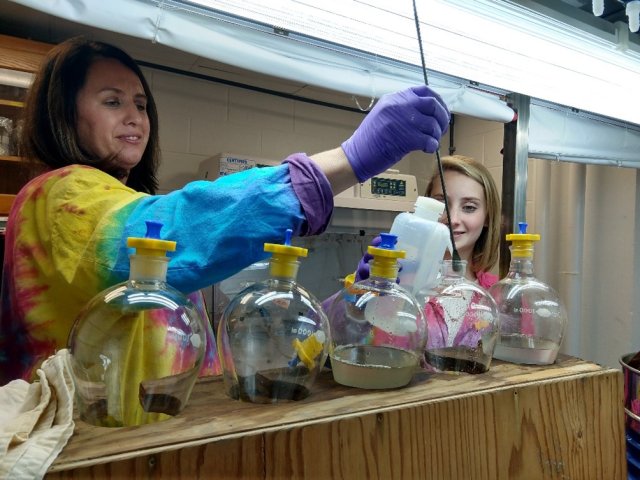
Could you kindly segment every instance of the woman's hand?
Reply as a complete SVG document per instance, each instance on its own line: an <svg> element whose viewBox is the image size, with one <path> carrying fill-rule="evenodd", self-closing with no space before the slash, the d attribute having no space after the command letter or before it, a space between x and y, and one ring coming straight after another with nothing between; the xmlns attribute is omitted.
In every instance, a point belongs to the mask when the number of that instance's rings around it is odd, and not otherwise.
<svg viewBox="0 0 640 480"><path fill-rule="evenodd" d="M358 181L362 182L384 171L399 161L410 152L420 150L429 153L435 152L439 146L439 140L448 127L450 114L445 104L438 94L425 85L382 96L351 137L343 143L342 147Z"/></svg>
<svg viewBox="0 0 640 480"><path fill-rule="evenodd" d="M373 259L373 255L366 252L361 259L358 264L355 274L355 281L366 280L370 275L370 267L369 262ZM370 245L376 247L381 243L381 238L378 234L378 236L374 237Z"/></svg>

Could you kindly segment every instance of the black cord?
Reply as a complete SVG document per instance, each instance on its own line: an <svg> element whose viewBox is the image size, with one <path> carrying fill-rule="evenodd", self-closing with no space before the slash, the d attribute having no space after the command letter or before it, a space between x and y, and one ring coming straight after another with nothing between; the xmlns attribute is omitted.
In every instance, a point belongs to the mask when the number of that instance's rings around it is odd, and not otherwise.
<svg viewBox="0 0 640 480"><path fill-rule="evenodd" d="M216 77L195 72L187 71L168 66L136 59L136 63L140 66L175 74L181 75L189 77L239 88L265 94L321 106L336 109L347 111L364 115L366 112L361 109L304 97L298 95L281 92L274 90Z"/></svg>
<svg viewBox="0 0 640 480"><path fill-rule="evenodd" d="M439 148L437 148L435 152L444 200L445 209L452 248L452 253L453 267L454 271L458 272L460 267L459 262L461 259L457 250L455 243L453 231L451 225L451 220L445 184L444 175ZM413 5L414 17L416 28L423 74L425 85L429 85L421 35L420 26L416 4L416 0L413 0Z"/></svg>

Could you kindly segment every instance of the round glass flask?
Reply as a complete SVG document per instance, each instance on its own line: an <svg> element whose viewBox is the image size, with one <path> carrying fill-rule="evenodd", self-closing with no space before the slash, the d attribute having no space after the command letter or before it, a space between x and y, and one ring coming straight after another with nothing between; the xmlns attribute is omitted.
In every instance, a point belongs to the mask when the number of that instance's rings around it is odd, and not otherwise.
<svg viewBox="0 0 640 480"><path fill-rule="evenodd" d="M424 357L426 369L434 371L450 371L476 374L487 372L490 366L498 334L499 320L497 305L489 293L477 284L466 279L465 275L467 262L463 260L443 260L440 283L436 286L432 295L427 299L424 312L428 327L428 341Z"/></svg>
<svg viewBox="0 0 640 480"><path fill-rule="evenodd" d="M565 309L557 293L548 285L535 278L533 262L534 242L540 241L540 235L526 233L527 223L519 223L520 233L508 234L506 240L512 242L510 268L506 277L492 286L489 291L497 302L501 319L500 324L500 333L494 355L498 359L515 363L544 365L554 363L566 330L567 318Z"/></svg>
<svg viewBox="0 0 640 480"><path fill-rule="evenodd" d="M160 239L159 234L162 224L147 221L146 238L129 237L127 245L138 250L130 258L130 279L109 288L94 296L79 314L70 333L68 342L78 410L83 420L94 425L112 427L142 425L167 419L179 413L187 403L201 366L206 346L205 321L190 300L183 294L165 282L169 259L166 252L175 250L177 243Z"/></svg>
<svg viewBox="0 0 640 480"><path fill-rule="evenodd" d="M299 265L298 257L307 257L307 249L290 245L292 230L286 230L285 245L266 243L264 249L272 254L269 264L270 278L253 284L238 293L230 302L223 314L218 329L218 345L227 393L232 398L257 403L271 403L300 400L307 397L316 378L326 361L329 333L328 321L318 299L296 282Z"/></svg>
<svg viewBox="0 0 640 480"><path fill-rule="evenodd" d="M343 385L366 389L386 389L406 386L414 376L426 343L426 325L418 302L407 290L396 283L399 267L397 259L404 257L405 251L395 250L397 236L385 233L381 233L382 243L377 247L369 246L368 251L372 256L369 279L356 282L342 290L330 305L328 314L331 326L330 359L334 380Z"/></svg>

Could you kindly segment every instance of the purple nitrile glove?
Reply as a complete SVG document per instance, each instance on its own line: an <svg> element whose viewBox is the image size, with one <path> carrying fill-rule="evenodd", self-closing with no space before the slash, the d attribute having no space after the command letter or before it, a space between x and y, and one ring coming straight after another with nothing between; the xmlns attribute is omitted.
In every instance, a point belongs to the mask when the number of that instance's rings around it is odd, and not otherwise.
<svg viewBox="0 0 640 480"><path fill-rule="evenodd" d="M373 255L369 254L368 250L363 256L359 262L355 274L355 282L360 281L369 278L370 274L370 266L369 262L373 259ZM378 247L382 240L380 235L373 238L370 245L374 247ZM400 266L398 271L402 271L402 266ZM399 283L399 278L397 278L395 283Z"/></svg>
<svg viewBox="0 0 640 480"><path fill-rule="evenodd" d="M359 262L355 274L355 282L360 281L369 278L370 274L370 268L369 261L373 259L373 255L369 254L368 250L363 256ZM380 235L374 237L370 245L378 248L382 240Z"/></svg>
<svg viewBox="0 0 640 480"><path fill-rule="evenodd" d="M440 138L448 127L450 116L448 109L440 96L428 87L422 85L391 94L384 95L367 115L351 137L341 145L358 180L362 182L388 169L412 151L421 150L430 154L437 150Z"/></svg>

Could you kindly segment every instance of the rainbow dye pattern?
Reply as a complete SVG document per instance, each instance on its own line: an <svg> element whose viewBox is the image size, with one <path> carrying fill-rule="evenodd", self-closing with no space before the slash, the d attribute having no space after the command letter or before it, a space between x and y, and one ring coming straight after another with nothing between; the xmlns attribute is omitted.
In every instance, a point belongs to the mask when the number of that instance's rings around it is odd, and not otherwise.
<svg viewBox="0 0 640 480"><path fill-rule="evenodd" d="M131 231L127 223L136 207L152 197L132 190L104 172L90 167L74 165L44 174L28 183L17 196L10 215L7 229L0 309L0 386L15 378L33 380L38 366L57 350L66 347L69 333L78 313L89 300L105 288L128 279L128 250L125 242ZM188 296L207 320L207 349L200 376L215 375L221 372L215 341L200 291L196 291Z"/></svg>

